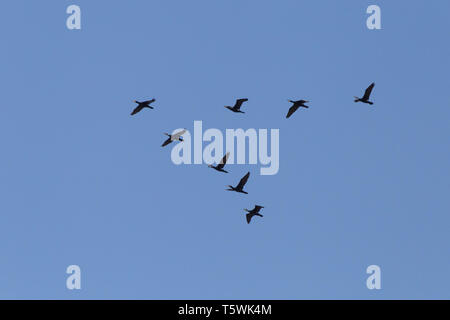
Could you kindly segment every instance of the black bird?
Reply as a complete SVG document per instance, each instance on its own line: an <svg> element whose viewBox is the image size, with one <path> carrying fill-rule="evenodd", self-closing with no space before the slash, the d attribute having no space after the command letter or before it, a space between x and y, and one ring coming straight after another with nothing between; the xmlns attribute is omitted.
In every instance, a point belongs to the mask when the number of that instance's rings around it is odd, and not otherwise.
<svg viewBox="0 0 450 320"><path fill-rule="evenodd" d="M249 194L245 191L243 191L243 188L247 181L249 177L250 173L249 171L240 181L238 185L235 187L234 187L230 185L228 187L231 189L225 189L228 191L235 191L240 193Z"/></svg>
<svg viewBox="0 0 450 320"><path fill-rule="evenodd" d="M251 211L247 209L243 209L249 213L246 214L246 218L248 225L253 217L254 216L258 216L263 217L263 215L259 214L260 209L264 208L263 206L255 205L254 209L251 210Z"/></svg>
<svg viewBox="0 0 450 320"><path fill-rule="evenodd" d="M155 108L149 105L157 100L154 99L151 99L151 100L140 102L136 100L133 101L139 105L132 111L131 115L134 115L141 111L142 109L147 108L153 109Z"/></svg>
<svg viewBox="0 0 450 320"><path fill-rule="evenodd" d="M369 101L370 96L373 89L375 85L375 83L372 83L365 91L364 96L361 98L355 96L355 98L354 102L361 102L366 103L372 105L373 105L373 102Z"/></svg>
<svg viewBox="0 0 450 320"><path fill-rule="evenodd" d="M247 97L242 99L237 99L235 105L233 107L229 106L226 106L224 107L234 112L239 113L246 113L242 111L241 112L240 108L244 102L248 101Z"/></svg>
<svg viewBox="0 0 450 320"><path fill-rule="evenodd" d="M294 104L290 107L290 108L286 116L286 118L289 118L297 109L301 107L305 108L309 108L309 106L306 106L304 103L310 102L306 100L299 100L295 101L291 100L287 100L292 103Z"/></svg>
<svg viewBox="0 0 450 320"><path fill-rule="evenodd" d="M227 171L223 169L226 163L230 153L228 151L224 157L223 157L221 161L217 166L209 165L207 166L221 172L228 173Z"/></svg>
<svg viewBox="0 0 450 320"><path fill-rule="evenodd" d="M162 147L163 147L173 142L174 141L183 141L183 138L181 137L186 131L186 129L184 129L180 131L173 135L167 134L169 133L163 133L169 137L162 145Z"/></svg>

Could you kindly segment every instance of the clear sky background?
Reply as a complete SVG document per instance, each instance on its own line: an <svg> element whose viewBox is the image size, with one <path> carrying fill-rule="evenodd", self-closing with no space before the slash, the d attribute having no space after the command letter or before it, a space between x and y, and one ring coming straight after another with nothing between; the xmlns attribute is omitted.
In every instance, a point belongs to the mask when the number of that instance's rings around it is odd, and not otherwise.
<svg viewBox="0 0 450 320"><path fill-rule="evenodd" d="M449 15L449 1L241 1L108 1L104 0L40 1L3 0L0 16L1 41L0 176L0 298L85 299L386 299L450 298L450 181ZM176 166L170 160L171 147L161 148L165 133L181 127L193 130L193 120L203 120L203 128L280 128L280 170L276 176L260 176L259 165L231 165L227 176L202 165ZM66 267L74 263L82 267L82 290L66 290ZM72 32L66 28L66 8L75 3L82 9L82 30ZM382 290L366 289L367 265L380 265L382 273ZM368 30L366 8L375 3L382 9L382 30ZM234 184L249 170L252 174L247 185L248 195L226 192L225 185ZM290 99L310 99L310 108L285 119ZM131 117L134 101L156 97L155 108ZM248 226L243 209L256 204L264 205L263 218L256 218ZM352 100L374 81L373 107ZM249 98L244 114L234 114L223 108L241 97Z"/></svg>

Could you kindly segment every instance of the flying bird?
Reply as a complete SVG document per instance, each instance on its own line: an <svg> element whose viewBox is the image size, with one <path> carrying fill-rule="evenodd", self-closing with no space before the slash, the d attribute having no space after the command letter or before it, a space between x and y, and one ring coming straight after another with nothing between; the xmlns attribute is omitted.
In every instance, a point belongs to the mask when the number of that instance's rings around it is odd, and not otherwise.
<svg viewBox="0 0 450 320"><path fill-rule="evenodd" d="M181 137L186 131L186 129L184 129L180 131L173 135L167 134L169 133L163 133L169 137L162 145L162 147L163 147L173 142L174 141L183 141L183 138Z"/></svg>
<svg viewBox="0 0 450 320"><path fill-rule="evenodd" d="M246 184L248 179L250 175L250 172L248 172L240 181L238 185L235 187L228 185L229 189L225 189L228 191L233 191L241 193L248 194L246 191L243 191L243 188L245 184Z"/></svg>
<svg viewBox="0 0 450 320"><path fill-rule="evenodd" d="M136 100L133 101L139 105L132 111L131 115L134 115L138 113L145 108L148 108L153 109L155 108L149 105L157 100L154 99L151 99L151 100L140 102Z"/></svg>
<svg viewBox="0 0 450 320"><path fill-rule="evenodd" d="M263 217L263 215L259 214L260 209L264 208L263 206L255 205L254 209L250 210L246 209L243 209L248 212L246 215L246 219L248 224L250 223L252 218L255 216Z"/></svg>
<svg viewBox="0 0 450 320"><path fill-rule="evenodd" d="M291 100L287 100L292 103L294 104L289 108L288 114L287 112L286 118L289 118L297 109L301 107L305 108L309 108L309 106L306 106L304 103L310 102L306 100L299 100L295 101Z"/></svg>
<svg viewBox="0 0 450 320"><path fill-rule="evenodd" d="M233 107L229 106L226 106L224 107L236 113L246 113L240 110L240 109L243 103L249 100L247 98L243 98L241 99L237 99L235 105Z"/></svg>
<svg viewBox="0 0 450 320"><path fill-rule="evenodd" d="M373 89L375 85L375 83L372 83L365 91L364 96L361 98L355 96L354 98L355 98L354 102L361 102L366 103L372 105L373 105L373 102L369 101L370 96Z"/></svg>
<svg viewBox="0 0 450 320"><path fill-rule="evenodd" d="M221 172L228 173L227 171L223 169L228 159L230 152L227 152L226 155L225 155L217 166L209 165L207 166Z"/></svg>

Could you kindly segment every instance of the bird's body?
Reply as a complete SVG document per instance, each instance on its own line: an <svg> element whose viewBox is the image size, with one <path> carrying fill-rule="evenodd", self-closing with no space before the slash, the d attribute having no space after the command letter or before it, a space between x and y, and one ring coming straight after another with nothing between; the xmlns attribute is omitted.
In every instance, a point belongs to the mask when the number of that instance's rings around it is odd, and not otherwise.
<svg viewBox="0 0 450 320"><path fill-rule="evenodd" d="M290 108L286 116L286 118L289 118L297 109L301 107L305 108L309 108L309 106L307 106L304 104L310 101L304 100L299 100L295 101L291 100L287 100L293 104Z"/></svg>
<svg viewBox="0 0 450 320"><path fill-rule="evenodd" d="M217 166L209 165L207 166L214 169L220 172L228 173L227 171L223 169L226 163L230 153L228 151L224 157L223 157L221 161Z"/></svg>
<svg viewBox="0 0 450 320"><path fill-rule="evenodd" d="M225 106L225 107L233 112L238 113L246 113L240 110L240 109L243 103L249 100L247 98L243 98L241 99L237 99L234 106L233 107L229 106Z"/></svg>
<svg viewBox="0 0 450 320"><path fill-rule="evenodd" d="M157 100L153 99L151 99L151 100L140 102L136 100L134 102L138 104L138 106L132 111L131 115L134 115L138 113L145 108L153 109L155 108L149 105Z"/></svg>
<svg viewBox="0 0 450 320"><path fill-rule="evenodd" d="M250 172L249 172L242 178L241 179L239 183L236 187L234 187L230 185L228 187L230 188L225 190L229 191L233 191L241 193L248 194L247 192L243 190L243 188L247 182L250 174Z"/></svg>
<svg viewBox="0 0 450 320"><path fill-rule="evenodd" d="M370 96L373 89L375 85L375 83L372 83L365 91L364 96L361 98L355 96L355 98L354 102L362 102L368 104L373 105L373 102L369 101Z"/></svg>
<svg viewBox="0 0 450 320"><path fill-rule="evenodd" d="M248 212L246 215L246 219L248 224L250 223L252 218L255 216L263 217L263 215L259 214L259 211L263 208L264 208L263 206L255 205L254 209L250 210L246 209L243 209Z"/></svg>
<svg viewBox="0 0 450 320"><path fill-rule="evenodd" d="M183 141L183 138L181 137L186 131L186 129L183 129L175 134L171 135L167 133L163 133L169 137L167 140L166 139L162 145L162 147L163 147L173 142L174 141Z"/></svg>

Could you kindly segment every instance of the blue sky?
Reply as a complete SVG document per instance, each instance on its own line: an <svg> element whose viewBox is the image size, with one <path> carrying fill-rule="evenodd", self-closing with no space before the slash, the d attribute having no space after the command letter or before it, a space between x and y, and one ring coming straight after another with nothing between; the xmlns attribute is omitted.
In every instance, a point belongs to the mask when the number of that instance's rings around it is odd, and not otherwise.
<svg viewBox="0 0 450 320"><path fill-rule="evenodd" d="M450 99L448 95L450 4L446 1L179 1L39 1L4 0L0 20L2 39L0 84L2 105L0 112L0 299L18 299L449 299L450 163ZM203 120L203 128L280 128L280 170L276 176L260 176L258 165L231 165L227 176L202 165L176 166L170 160L171 147L161 148L165 132L182 127L192 130L194 120ZM66 290L66 268L73 263L82 267L82 290ZM66 28L66 8L75 3L82 9L82 30L71 31ZM367 290L365 269L374 263L382 268L382 290ZM366 8L373 3L381 6L382 30L366 29ZM253 172L247 185L248 196L224 191L226 185L235 183L248 171ZM155 108L130 117L133 101L156 97ZM310 109L297 111L289 120L284 119L291 99L310 99ZM352 101L374 80L373 107ZM232 113L222 107L241 97L249 98L244 115ZM254 204L264 205L263 217L246 224L243 208L252 208Z"/></svg>

